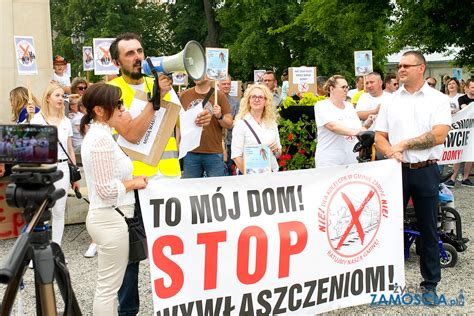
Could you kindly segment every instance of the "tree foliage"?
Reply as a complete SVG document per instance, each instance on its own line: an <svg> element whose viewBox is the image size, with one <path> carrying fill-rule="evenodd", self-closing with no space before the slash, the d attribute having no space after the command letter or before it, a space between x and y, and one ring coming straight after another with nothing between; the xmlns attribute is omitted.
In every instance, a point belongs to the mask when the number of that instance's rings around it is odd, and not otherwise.
<svg viewBox="0 0 474 316"><path fill-rule="evenodd" d="M471 0L396 0L397 7L394 11L393 35L395 48L402 48L405 46L421 47L424 51L429 53L438 52L446 52L453 46L458 46L460 50L457 54L456 61L461 66L467 66L474 67L474 2Z"/></svg>

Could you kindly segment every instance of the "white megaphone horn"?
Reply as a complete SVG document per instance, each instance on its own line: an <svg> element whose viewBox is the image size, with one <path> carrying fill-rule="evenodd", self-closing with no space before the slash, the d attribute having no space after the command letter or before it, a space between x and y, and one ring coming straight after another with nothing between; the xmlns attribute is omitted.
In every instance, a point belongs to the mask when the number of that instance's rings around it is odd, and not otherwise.
<svg viewBox="0 0 474 316"><path fill-rule="evenodd" d="M206 68L206 60L204 51L201 45L195 41L189 41L181 52L171 56L149 57L156 71L167 74L178 71L185 71L192 80L199 80L204 76ZM142 73L148 75L152 75L152 69L145 59L142 63Z"/></svg>

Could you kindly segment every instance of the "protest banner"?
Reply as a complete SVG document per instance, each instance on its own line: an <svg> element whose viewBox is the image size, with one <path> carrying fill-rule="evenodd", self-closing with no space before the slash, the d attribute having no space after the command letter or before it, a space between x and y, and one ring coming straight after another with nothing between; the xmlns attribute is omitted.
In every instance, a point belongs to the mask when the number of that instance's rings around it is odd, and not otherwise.
<svg viewBox="0 0 474 316"><path fill-rule="evenodd" d="M454 163L474 161L474 143L473 139L474 131L474 103L471 104L454 114L452 118L451 130L449 132L444 144L443 154L438 164L450 164Z"/></svg>
<svg viewBox="0 0 474 316"><path fill-rule="evenodd" d="M148 241L152 291L155 315L189 314L196 315L212 314L217 315L270 315L282 313L314 314L355 305L370 303L374 295L393 293L395 284L404 287L403 226L401 164L392 159L363 164L265 174L264 182L261 175L169 180L151 180L145 190L140 190L140 202Z"/></svg>
<svg viewBox="0 0 474 316"><path fill-rule="evenodd" d="M453 68L452 70L453 74L453 78L457 78L455 79L460 80L462 79L462 68Z"/></svg>
<svg viewBox="0 0 474 316"><path fill-rule="evenodd" d="M216 92L214 95L214 104L218 104L217 100L218 96L218 90L217 81L223 80L227 77L228 73L228 69L229 53L228 49L220 48L212 48L206 47L206 67L207 65L206 73L208 78L214 80L214 88Z"/></svg>
<svg viewBox="0 0 474 316"><path fill-rule="evenodd" d="M287 95L291 96L295 94L310 92L317 94L317 84L316 80L317 76L317 71L316 67L289 67L289 80L288 78L289 85Z"/></svg>
<svg viewBox="0 0 474 316"><path fill-rule="evenodd" d="M266 70L254 70L254 83L262 83L263 81L263 75L265 74Z"/></svg>
<svg viewBox="0 0 474 316"><path fill-rule="evenodd" d="M0 180L0 240L5 239L17 237L20 234L21 230L25 223L22 216L23 210L18 208L13 208L8 205L6 201L6 190L7 186L11 181L10 177L5 177Z"/></svg>
<svg viewBox="0 0 474 316"><path fill-rule="evenodd" d="M14 36L15 49L17 65L18 73L20 75L38 74L38 68L36 58L37 60L33 36Z"/></svg>
<svg viewBox="0 0 474 316"><path fill-rule="evenodd" d="M83 70L87 72L88 71L94 70L94 62L93 51L91 46L85 46L82 48L83 56Z"/></svg>
<svg viewBox="0 0 474 316"><path fill-rule="evenodd" d="M355 73L356 76L364 76L372 72L373 72L372 50L367 50L365 51L354 51Z"/></svg>
<svg viewBox="0 0 474 316"><path fill-rule="evenodd" d="M94 68L94 75L106 75L119 74L119 71L112 61L112 58L110 54L110 46L115 39L113 38L93 38L93 46Z"/></svg>
<svg viewBox="0 0 474 316"><path fill-rule="evenodd" d="M229 96L233 97L239 100L242 98L242 81L231 81L231 88L229 94Z"/></svg>

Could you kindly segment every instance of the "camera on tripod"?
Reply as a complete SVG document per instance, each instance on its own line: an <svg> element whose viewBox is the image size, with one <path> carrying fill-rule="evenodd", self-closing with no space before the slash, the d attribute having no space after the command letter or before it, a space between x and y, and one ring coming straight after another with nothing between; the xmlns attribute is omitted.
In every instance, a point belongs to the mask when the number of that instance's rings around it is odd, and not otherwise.
<svg viewBox="0 0 474 316"><path fill-rule="evenodd" d="M24 209L23 214L24 219L27 224L25 231L19 236L9 253L0 267L0 283L8 284L0 308L0 316L9 314L28 263L32 260L34 264L36 295L36 309L38 315L49 315L56 314L56 305L53 284L53 279L57 282L65 303L64 315L80 315L80 310L71 286L69 276L62 251L58 245L51 242L50 232L46 223L51 219L51 209L57 200L65 195L65 189L55 189L54 183L63 177L62 170L57 170L58 142L57 127L49 125L0 125L0 163L15 164L12 168L11 181L6 188L6 201L9 206Z"/></svg>

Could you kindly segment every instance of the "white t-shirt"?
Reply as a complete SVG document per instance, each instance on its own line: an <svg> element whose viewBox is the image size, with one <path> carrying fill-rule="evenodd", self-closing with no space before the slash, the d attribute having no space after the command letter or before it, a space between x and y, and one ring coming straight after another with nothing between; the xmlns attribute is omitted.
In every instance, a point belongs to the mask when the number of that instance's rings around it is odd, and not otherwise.
<svg viewBox="0 0 474 316"><path fill-rule="evenodd" d="M373 97L370 93L363 93L360 97L357 104L356 108L356 112L363 111L367 111L375 109L380 103L381 106L381 104L389 102L393 96L393 95L384 91L383 91L381 95L377 97ZM375 130L375 123L368 129L371 130ZM364 124L366 120L365 120L361 122Z"/></svg>
<svg viewBox="0 0 474 316"><path fill-rule="evenodd" d="M232 159L238 157L243 157L244 150L244 146L259 145L255 137L243 120L236 120L235 123L232 134L233 135L232 140L231 149ZM255 121L250 113L245 116L245 118L258 136L262 144L269 145L276 140L279 150L282 147L280 141L279 133L277 125L267 127L264 123L260 125ZM271 160L272 171L274 172L278 171L278 164L275 156L273 154Z"/></svg>
<svg viewBox="0 0 474 316"><path fill-rule="evenodd" d="M425 83L421 89L413 94L410 94L402 85L397 91L393 93L393 99L389 102L382 105L377 120L375 130L388 133L389 143L395 145L401 141L417 137L432 130L433 126L438 125L451 125L451 112L448 96L430 87ZM410 163L420 162L432 159L440 159L443 151L443 144L437 146L421 150L407 150L403 152L403 160Z"/></svg>
<svg viewBox="0 0 474 316"><path fill-rule="evenodd" d="M83 139L83 137L81 133L80 132L80 126L81 120L84 115L83 113L79 112L75 113L70 113L69 118L70 118L73 132L72 140L72 144L74 148L75 149L80 147L82 143Z"/></svg>
<svg viewBox="0 0 474 316"><path fill-rule="evenodd" d="M61 122L57 127L58 133L58 139L61 143L66 151L68 149L67 145L68 143L68 138L73 136L71 121L66 117L64 117ZM30 122L31 124L50 125L45 120L40 111L34 115L34 116ZM67 158L66 154L58 143L58 159L62 160Z"/></svg>
<svg viewBox="0 0 474 316"><path fill-rule="evenodd" d="M330 166L352 164L357 162L356 158L357 154L353 152L354 145L357 143L357 138L352 136L347 136L336 134L323 126L330 122L336 122L346 127L356 129L361 128L361 123L352 104L344 101L345 109L339 109L328 99L321 101L317 102L314 107L315 113L315 118L317 126L317 143L315 157L317 168Z"/></svg>
<svg viewBox="0 0 474 316"><path fill-rule="evenodd" d="M450 104L451 112L453 114L459 111L460 110L458 102L459 97L463 95L459 93L457 93L454 97L450 97L448 96Z"/></svg>
<svg viewBox="0 0 474 316"><path fill-rule="evenodd" d="M57 75L54 71L53 73L53 80L58 82L60 86L65 87L71 86L70 78L65 74L64 74L61 76Z"/></svg>

